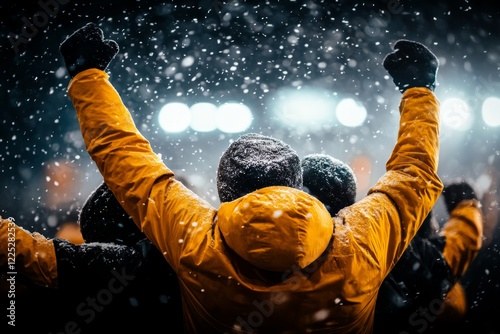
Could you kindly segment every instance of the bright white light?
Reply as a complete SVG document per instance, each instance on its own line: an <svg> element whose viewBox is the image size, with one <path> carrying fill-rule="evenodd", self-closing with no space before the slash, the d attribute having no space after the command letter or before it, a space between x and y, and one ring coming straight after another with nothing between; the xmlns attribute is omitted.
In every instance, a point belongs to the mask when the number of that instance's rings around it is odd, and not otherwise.
<svg viewBox="0 0 500 334"><path fill-rule="evenodd" d="M215 130L217 126L216 121L216 114L217 108L214 104L208 103L198 103L191 106L191 113L192 117L190 126L193 130L201 132L209 132Z"/></svg>
<svg viewBox="0 0 500 334"><path fill-rule="evenodd" d="M482 116L485 123L489 126L493 127L500 126L500 98L491 97L486 99L483 103L482 108Z"/></svg>
<svg viewBox="0 0 500 334"><path fill-rule="evenodd" d="M286 89L280 91L276 96L274 101L271 107L273 112L280 121L288 127L293 127L300 131L320 130L325 124L331 124L334 117L334 106L333 102L324 91L308 89L296 90Z"/></svg>
<svg viewBox="0 0 500 334"><path fill-rule="evenodd" d="M366 119L367 115L366 108L362 104L357 102L353 98L348 98L340 101L336 109L336 116L340 123L346 126L350 127L354 127L362 125Z"/></svg>
<svg viewBox="0 0 500 334"><path fill-rule="evenodd" d="M461 131L466 131L471 127L472 123L472 116L469 107L466 102L458 98L451 98L444 101L441 105L441 116L442 124L453 129Z"/></svg>
<svg viewBox="0 0 500 334"><path fill-rule="evenodd" d="M186 105L182 103L169 103L162 107L159 113L158 120L161 127L164 131L169 132L179 132L183 131L190 125L191 119L191 113L190 108Z"/></svg>
<svg viewBox="0 0 500 334"><path fill-rule="evenodd" d="M216 114L216 121L218 129L224 132L228 133L232 133L243 132L249 128L253 120L253 116L251 110L246 106L242 104L236 103L225 103L218 107Z"/></svg>

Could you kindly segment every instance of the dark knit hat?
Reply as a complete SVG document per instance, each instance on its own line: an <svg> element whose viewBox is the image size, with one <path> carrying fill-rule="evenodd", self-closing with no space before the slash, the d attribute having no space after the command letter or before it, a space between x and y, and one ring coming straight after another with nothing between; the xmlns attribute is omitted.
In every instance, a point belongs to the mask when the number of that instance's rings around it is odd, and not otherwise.
<svg viewBox="0 0 500 334"><path fill-rule="evenodd" d="M105 243L110 242L117 244L128 245L134 245L139 241L145 238L145 235L141 232L132 219L126 212L104 182L87 198L84 204L79 215L79 221L81 232L85 242L101 242Z"/></svg>
<svg viewBox="0 0 500 334"><path fill-rule="evenodd" d="M302 172L300 159L296 152L287 144L280 140L270 137L253 133L249 133L241 136L231 144L221 156L217 173L217 186L220 199L223 202L229 202L258 189L270 186L287 186L299 189L302 187Z"/></svg>
<svg viewBox="0 0 500 334"><path fill-rule="evenodd" d="M318 198L325 206L332 216L337 214L341 209L354 203L356 196L356 178L351 168L345 163L326 154L311 154L304 157L302 161L304 191Z"/></svg>

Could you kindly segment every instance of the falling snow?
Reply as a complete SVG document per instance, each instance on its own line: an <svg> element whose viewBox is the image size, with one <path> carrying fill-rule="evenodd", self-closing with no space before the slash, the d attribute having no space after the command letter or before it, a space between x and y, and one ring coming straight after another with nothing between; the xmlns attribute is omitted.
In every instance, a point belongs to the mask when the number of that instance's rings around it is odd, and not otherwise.
<svg viewBox="0 0 500 334"><path fill-rule="evenodd" d="M188 130L181 134L165 134L158 125L157 115L163 104L174 101L192 104L198 102L242 102L251 107L255 121L249 131L276 137L291 145L301 157L314 153L325 153L350 164L357 176L357 195L363 196L383 172L397 134L400 94L380 63L396 40L404 38L417 40L429 46L440 59L436 94L443 103L446 97L462 97L471 108L474 124L463 132L442 129L439 173L444 181L464 176L478 181L484 191L490 183L485 183L485 170L500 159L499 130L482 124L481 105L488 96L500 98L500 50L497 36L500 29L500 13L491 3L470 1L438 2L400 2L398 7L390 7L391 1L356 3L341 1L274 2L270 1L201 1L195 5L142 1L129 8L116 0L102 2L66 2L52 15L44 14L40 2L11 1L1 5L3 34L0 63L2 111L0 145L0 170L2 177L0 216L16 216L18 223L31 231L38 231L49 237L55 236L62 222L76 220L83 202L103 179L86 151L73 107L67 95L69 77L58 48L63 39L76 29L90 21L98 23L107 37L116 40L122 50L109 66L110 79L130 111L138 127L164 162L202 198L215 205L219 203L216 187L216 171L221 152L241 134L217 132L204 133ZM283 87L297 92L309 89L323 92L331 100L348 97L359 99L367 110L367 120L362 126L351 128L342 127L335 117L312 131L301 131L277 118L271 108ZM346 239L352 228L344 225L335 238ZM498 275L498 265L480 269L488 276ZM46 18L42 24L25 26L36 18ZM442 219L445 212L438 202L437 216ZM498 257L498 243L488 249ZM327 316L322 309L315 315L320 319ZM307 116L312 113L310 105L304 105ZM128 303L135 305L141 302L132 298ZM276 210L275 219L282 214Z"/></svg>

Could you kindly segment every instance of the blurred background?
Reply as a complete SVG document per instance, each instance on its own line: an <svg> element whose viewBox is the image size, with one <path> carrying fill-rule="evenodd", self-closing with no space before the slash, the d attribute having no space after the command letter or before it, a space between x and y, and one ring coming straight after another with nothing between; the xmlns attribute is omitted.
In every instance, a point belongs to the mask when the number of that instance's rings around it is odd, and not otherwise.
<svg viewBox="0 0 500 334"><path fill-rule="evenodd" d="M381 65L382 60L398 39L411 39L427 45L440 59L436 93L442 104L441 148L439 172L444 182L463 177L474 180L478 192L485 191L491 182L485 171L500 159L500 13L492 1L377 1L356 3L352 1L114 1L39 0L28 3L20 1L3 2L0 6L1 24L0 94L1 98L0 163L0 216L15 218L19 225L52 237L64 223L74 221L83 202L103 180L85 149L73 107L67 95L68 77L58 46L70 34L90 21L99 23L107 38L117 40L121 51L109 67L110 79L131 112L139 129L167 164L207 201L218 206L215 178L219 157L232 140L247 132L256 132L280 138L295 148L301 157L310 153L327 153L350 164L358 177L358 196L362 197L384 172L386 163L396 140L399 118L398 107L401 95Z"/></svg>

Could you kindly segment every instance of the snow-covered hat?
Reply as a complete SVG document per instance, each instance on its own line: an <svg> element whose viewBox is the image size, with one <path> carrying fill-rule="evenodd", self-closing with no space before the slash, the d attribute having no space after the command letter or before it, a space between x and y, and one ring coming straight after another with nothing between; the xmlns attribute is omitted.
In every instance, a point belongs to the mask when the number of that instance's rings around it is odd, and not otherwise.
<svg viewBox="0 0 500 334"><path fill-rule="evenodd" d="M254 133L250 133L241 136L231 144L221 156L217 173L217 185L220 201L225 202L232 201L255 190L270 186L286 186L296 188L302 188L302 174L300 158L296 152L289 145L278 139Z"/></svg>
<svg viewBox="0 0 500 334"><path fill-rule="evenodd" d="M318 198L325 206L332 216L345 207L351 205L355 202L356 194L356 178L351 168L345 163L326 154L311 154L304 157L302 161L303 177L303 183L304 191Z"/></svg>
<svg viewBox="0 0 500 334"><path fill-rule="evenodd" d="M113 194L104 182L95 189L87 199L84 204L79 215L79 221L81 232L85 242L112 242L116 244L129 245L133 245L146 237L135 224L131 217L127 214Z"/></svg>

